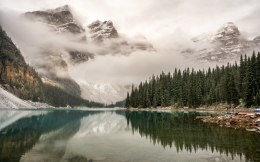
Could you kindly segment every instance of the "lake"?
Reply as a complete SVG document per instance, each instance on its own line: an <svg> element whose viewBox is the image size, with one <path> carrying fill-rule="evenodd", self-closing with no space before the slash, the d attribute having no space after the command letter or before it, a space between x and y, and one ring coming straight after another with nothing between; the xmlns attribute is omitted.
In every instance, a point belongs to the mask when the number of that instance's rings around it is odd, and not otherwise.
<svg viewBox="0 0 260 162"><path fill-rule="evenodd" d="M113 162L199 162L260 161L260 133L248 132L242 129L236 130L232 128L222 127L212 124L207 124L194 119L199 115L209 115L206 113L202 114L197 112L148 112L116 110L94 110L0 110L0 162L69 162L93 162L98 161Z"/></svg>

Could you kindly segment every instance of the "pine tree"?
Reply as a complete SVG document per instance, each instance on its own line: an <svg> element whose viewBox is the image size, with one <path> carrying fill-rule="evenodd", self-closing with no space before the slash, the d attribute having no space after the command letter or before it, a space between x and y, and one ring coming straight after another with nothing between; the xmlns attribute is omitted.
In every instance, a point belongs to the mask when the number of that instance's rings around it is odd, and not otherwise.
<svg viewBox="0 0 260 162"><path fill-rule="evenodd" d="M126 107L148 107L167 106L171 105L182 106L197 107L203 105L211 105L217 103L227 103L231 105L238 105L241 98L247 107L254 105L260 105L260 52L256 56L254 51L251 57L241 56L239 66L236 62L232 65L228 64L227 66L216 67L205 71L204 69L195 71L193 68L190 72L189 68L182 70L175 69L173 74L169 73L165 74L164 72L157 76L152 76L149 81L141 82L136 89L132 84L132 90L130 94L128 92L126 99Z"/></svg>
<svg viewBox="0 0 260 162"><path fill-rule="evenodd" d="M127 92L127 96L125 105L127 108L130 107L130 101L129 92Z"/></svg>
<svg viewBox="0 0 260 162"><path fill-rule="evenodd" d="M237 91L234 79L234 75L231 73L231 69L229 67L227 70L227 77L226 82L227 88L226 86L227 90L226 88L227 94L227 103L230 104L230 108L233 103L235 106L239 104L239 100L238 91Z"/></svg>
<svg viewBox="0 0 260 162"><path fill-rule="evenodd" d="M252 59L248 58L247 63L246 75L246 79L245 88L246 86L245 95L245 103L246 107L249 107L253 105L253 78L252 69L251 60Z"/></svg>

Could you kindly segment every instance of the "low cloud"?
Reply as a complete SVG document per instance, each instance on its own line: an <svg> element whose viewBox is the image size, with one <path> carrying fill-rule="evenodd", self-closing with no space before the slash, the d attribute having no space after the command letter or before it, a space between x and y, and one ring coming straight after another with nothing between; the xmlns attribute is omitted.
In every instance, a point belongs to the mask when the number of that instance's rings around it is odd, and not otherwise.
<svg viewBox="0 0 260 162"><path fill-rule="evenodd" d="M200 0L162 0L159 2L156 0L130 0L126 1L116 0L98 0L94 1L86 0L77 0L73 1L65 0L56 0L58 1L47 0L43 1L27 0L20 1L16 0L1 0L0 5L0 22L3 27L8 33L21 50L26 59L29 64L36 65L41 63L48 62L48 56L45 60L46 53L42 52L46 47L60 50L65 54L64 59L68 59L68 54L62 50L66 49L75 50L88 52L96 54L95 59L76 65L69 64L69 75L77 80L81 80L93 82L120 84L125 84L138 83L142 80L146 80L154 74L158 74L163 71L167 72L172 71L177 67L182 69L186 67L203 68L216 65L202 64L184 59L181 53L182 49L198 49L209 46L209 44L195 44L191 40L192 37L205 33L216 31L221 25L227 22L234 22L238 27L246 36L251 38L260 35L260 25L259 16L260 4L259 0L220 0L216 1ZM30 21L21 16L22 13L29 11L49 9L57 7L66 4L70 6L77 20L85 26L95 20L112 20L120 35L124 35L121 39L115 40L105 41L102 46L90 42L86 43L78 42L76 36L66 35L60 35L54 32L50 27L43 23ZM122 41L138 42L141 39L133 36L143 34L147 40L152 43L156 51L136 51L130 54L122 55L125 52L129 50L127 46L118 46L113 49L113 45L118 44Z"/></svg>
<svg viewBox="0 0 260 162"><path fill-rule="evenodd" d="M43 74L47 73L44 68L44 64L48 64L53 57L66 61L70 68L74 65L69 65L70 63L69 55L67 51L77 51L95 54L96 55L130 55L133 51L132 46L122 44L126 43L132 45L136 44L141 43L145 44L146 39L138 37L130 39L124 36L118 39L114 39L108 40L98 44L93 41L79 41L79 39L84 33L78 35L74 35L67 33L58 34L52 27L45 23L36 21L32 21L24 16L23 13L16 12L12 10L2 10L0 13L0 23L3 28L8 34L12 39L21 51L25 58L28 63L33 66L39 71Z"/></svg>
<svg viewBox="0 0 260 162"><path fill-rule="evenodd" d="M27 62L33 66L44 65L50 61L50 55L61 55L63 59L67 61L68 65L68 69L70 76L76 80L84 80L90 82L121 84L126 84L137 83L150 77L154 74L158 74L163 71L167 72L172 71L176 68L183 68L191 66L195 67L202 66L190 61L184 59L180 52L185 48L199 48L197 44L196 47L191 40L189 35L185 33L182 29L178 29L174 32L170 34L160 36L157 41L152 41L155 50L151 51L143 51L137 50L133 53L129 47L129 46L120 45L124 40L131 44L140 43L145 43L146 40L142 36L129 38L125 35L118 39L113 39L105 41L101 44L97 44L90 41L86 42L78 42L75 35L63 34L57 34L51 27L44 23L40 22L34 22L27 19L19 13L10 10L6 10L1 12L0 17L0 22L11 37L21 50L26 59ZM74 50L93 53L96 54L95 58L83 63L76 65L70 63L68 54L64 49ZM44 74L47 73L44 68L39 68L38 71ZM56 73L62 75L61 70ZM47 48L49 51L45 52ZM202 65L206 67L207 65Z"/></svg>

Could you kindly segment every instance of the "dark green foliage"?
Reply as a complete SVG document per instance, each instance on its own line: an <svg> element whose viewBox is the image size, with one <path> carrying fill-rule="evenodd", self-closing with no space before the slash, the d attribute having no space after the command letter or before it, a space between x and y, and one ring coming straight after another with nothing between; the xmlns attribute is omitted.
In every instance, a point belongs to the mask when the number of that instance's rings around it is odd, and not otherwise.
<svg viewBox="0 0 260 162"><path fill-rule="evenodd" d="M85 100L77 96L72 95L59 88L44 84L43 88L44 92L44 101L50 104L51 105L59 107L66 107L67 105L72 106L79 106L96 107L103 107L104 105L99 103L91 102L87 100Z"/></svg>
<svg viewBox="0 0 260 162"><path fill-rule="evenodd" d="M213 115L208 113L203 114L196 112L185 113L183 112L166 113L160 112L153 112L127 111L125 115L129 125L130 125L134 134L137 132L143 137L148 139L155 144L161 144L164 148L175 147L177 152L185 151L190 152L196 152L199 150L211 150L213 154L216 150L220 155L225 154L229 156L239 156L243 155L245 159L244 161L259 161L260 151L259 153L260 143L259 134L246 131L242 129L232 129L225 127L220 127L217 125L204 123L198 120L195 120L196 116L207 115Z"/></svg>
<svg viewBox="0 0 260 162"><path fill-rule="evenodd" d="M41 87L42 82L36 71L31 67L27 65L20 51L15 45L7 34L2 28L0 25L0 83L2 87L11 92L20 98L28 100L37 101L41 101L42 98Z"/></svg>
<svg viewBox="0 0 260 162"><path fill-rule="evenodd" d="M0 25L0 60L7 60L13 62L14 62L18 65L23 64L21 65L25 64L25 62L23 56L22 56L20 51L16 47L14 43L13 43L11 39L2 28Z"/></svg>
<svg viewBox="0 0 260 162"><path fill-rule="evenodd" d="M132 87L131 94L128 94L126 100L126 107L141 107L145 108L161 106L166 107L166 106L189 107L198 107L204 105L210 105L220 103L226 103L233 107L239 105L240 98L244 102L246 107L256 106L260 106L260 52L256 55L254 51L251 57L241 56L240 61L240 67L236 63L232 65L229 64L221 67L217 66L215 68L206 70L196 70L187 68L182 71L175 69L174 74L165 74L163 71L158 77L152 76L150 80L140 84L138 87Z"/></svg>
<svg viewBox="0 0 260 162"><path fill-rule="evenodd" d="M33 116L22 118L14 122L3 129L0 130L0 150L4 150L4 153L0 153L0 162L17 162L21 161L21 157L27 152L32 149L40 138L42 134L44 134L55 131L61 128L64 132L58 137L63 139L67 139L71 137L79 130L80 126L80 119L99 112L93 111L75 111L71 110L66 111L60 110L56 110L54 111L48 111L48 113L39 115L37 116Z"/></svg>
<svg viewBox="0 0 260 162"><path fill-rule="evenodd" d="M124 107L126 104L126 100L122 100L124 101L119 101L112 104L105 105L105 107L110 108L120 107Z"/></svg>
<svg viewBox="0 0 260 162"><path fill-rule="evenodd" d="M232 68L228 65L227 67L225 79L226 79L225 84L226 99L227 103L231 105L231 104L238 105L239 103L239 98L237 88L235 84L234 74L232 74L232 70L229 68Z"/></svg>
<svg viewBox="0 0 260 162"><path fill-rule="evenodd" d="M20 51L19 50L8 36L2 29L0 25L0 83L3 87L17 96L23 99L28 100L45 102L53 106L62 107L69 105L74 106L103 107L105 105L93 102L82 99L80 96L81 93L79 85L74 81L70 79L52 78L54 80L65 86L67 88L63 89L43 84L37 72L31 67L27 65Z"/></svg>
<svg viewBox="0 0 260 162"><path fill-rule="evenodd" d="M80 97L81 93L80 87L74 80L67 78L60 78L56 77L54 78L50 78L52 79L60 84L65 87L67 87L63 90L65 91L69 94L73 95L74 96Z"/></svg>
<svg viewBox="0 0 260 162"><path fill-rule="evenodd" d="M130 105L130 101L129 92L127 92L127 97L125 103L126 107L129 107Z"/></svg>

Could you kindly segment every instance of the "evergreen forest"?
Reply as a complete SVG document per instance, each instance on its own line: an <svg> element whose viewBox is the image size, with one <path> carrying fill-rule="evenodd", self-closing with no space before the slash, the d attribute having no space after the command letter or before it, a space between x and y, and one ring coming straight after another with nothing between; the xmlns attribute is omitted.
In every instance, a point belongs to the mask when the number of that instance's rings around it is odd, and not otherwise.
<svg viewBox="0 0 260 162"><path fill-rule="evenodd" d="M241 105L247 107L260 106L260 53L253 52L252 56L248 57L247 55L241 55L240 59L240 63L229 64L221 66L216 66L215 68L211 68L200 70L196 70L187 68L182 71L179 69L175 69L173 73L166 73L162 72L159 76L152 76L149 80L142 82L136 87L132 86L131 92L127 94L125 105L127 107L131 107L135 108L140 107L145 108L162 106L161 107L173 106L176 107L189 107L196 108L202 106L208 106L223 103L227 104L229 108Z"/></svg>

